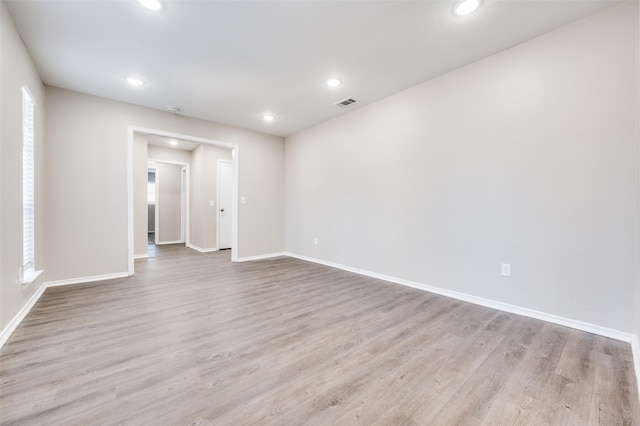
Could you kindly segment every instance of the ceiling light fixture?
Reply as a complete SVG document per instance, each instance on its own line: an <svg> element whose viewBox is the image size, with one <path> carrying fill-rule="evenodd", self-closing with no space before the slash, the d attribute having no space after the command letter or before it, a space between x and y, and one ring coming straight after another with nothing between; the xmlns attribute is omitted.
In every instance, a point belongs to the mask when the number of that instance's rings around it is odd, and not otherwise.
<svg viewBox="0 0 640 426"><path fill-rule="evenodd" d="M179 143L175 140L171 140L170 139L169 144L173 146L177 146L178 144Z"/></svg>
<svg viewBox="0 0 640 426"><path fill-rule="evenodd" d="M144 81L138 78L134 77L127 77L126 79L131 85L136 86L140 86L144 85Z"/></svg>
<svg viewBox="0 0 640 426"><path fill-rule="evenodd" d="M338 79L333 78L331 79L326 80L326 84L330 87L336 87L340 85L341 83L342 82Z"/></svg>
<svg viewBox="0 0 640 426"><path fill-rule="evenodd" d="M137 0L142 6L153 11L162 9L162 3L158 0Z"/></svg>
<svg viewBox="0 0 640 426"><path fill-rule="evenodd" d="M463 0L456 3L453 9L453 13L458 16L462 16L467 15L477 10L481 4L481 0Z"/></svg>
<svg viewBox="0 0 640 426"><path fill-rule="evenodd" d="M265 115L264 113L262 117L264 121L270 122L274 120L275 118L275 116L271 114L267 113Z"/></svg>

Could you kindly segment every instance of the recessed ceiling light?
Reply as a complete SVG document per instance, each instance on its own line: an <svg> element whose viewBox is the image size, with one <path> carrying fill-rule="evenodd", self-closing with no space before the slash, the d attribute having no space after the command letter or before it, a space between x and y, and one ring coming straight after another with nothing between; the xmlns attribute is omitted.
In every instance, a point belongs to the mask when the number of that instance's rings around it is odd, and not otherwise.
<svg viewBox="0 0 640 426"><path fill-rule="evenodd" d="M331 79L326 80L326 84L331 87L336 87L340 85L341 83L342 82L338 79L333 78Z"/></svg>
<svg viewBox="0 0 640 426"><path fill-rule="evenodd" d="M144 85L144 81L138 78L134 77L127 77L127 79L126 79L131 85L136 86L140 86Z"/></svg>
<svg viewBox="0 0 640 426"><path fill-rule="evenodd" d="M481 4L481 0L463 0L456 3L453 10L453 13L458 16L462 16L467 15L477 10Z"/></svg>
<svg viewBox="0 0 640 426"><path fill-rule="evenodd" d="M169 143L170 145L174 146L178 145L178 142L175 140L170 140Z"/></svg>
<svg viewBox="0 0 640 426"><path fill-rule="evenodd" d="M158 0L137 0L141 5L148 9L153 10L159 10L163 8L162 3Z"/></svg>
<svg viewBox="0 0 640 426"><path fill-rule="evenodd" d="M267 113L265 115L264 113L262 117L264 121L270 122L274 120L275 118L275 116L271 114Z"/></svg>

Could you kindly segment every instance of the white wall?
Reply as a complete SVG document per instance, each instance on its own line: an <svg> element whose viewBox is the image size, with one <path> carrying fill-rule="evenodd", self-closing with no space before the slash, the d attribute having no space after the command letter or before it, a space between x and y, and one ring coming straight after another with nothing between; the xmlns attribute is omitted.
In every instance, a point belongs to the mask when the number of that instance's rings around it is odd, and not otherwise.
<svg viewBox="0 0 640 426"><path fill-rule="evenodd" d="M148 216L147 227L148 233L155 233L156 226L155 225L155 203L151 204L148 204ZM149 175L151 179L152 177L154 185L155 185L155 173Z"/></svg>
<svg viewBox="0 0 640 426"><path fill-rule="evenodd" d="M175 243L181 241L182 231L182 212L181 208L182 204L182 166L178 165L158 162L157 167L156 178L157 194L156 207L158 211L157 215L158 221L156 228L156 241L161 244L164 243Z"/></svg>
<svg viewBox="0 0 640 426"><path fill-rule="evenodd" d="M286 245L289 252L565 317L625 332L636 333L638 296L636 268L638 141L637 116L637 4L626 3L523 44L287 138L286 143ZM511 263L512 277L500 277L500 263Z"/></svg>
<svg viewBox="0 0 640 426"><path fill-rule="evenodd" d="M127 249L127 143L129 125L200 137L239 145L239 191L250 201L239 208L239 256L243 257L284 251L284 143L282 138L200 120L181 117L165 112L47 86L46 111L47 143L46 162L47 186L46 246L48 281L126 272L128 268ZM102 206L101 215L94 215L94 205Z"/></svg>
<svg viewBox="0 0 640 426"><path fill-rule="evenodd" d="M148 212L147 210L148 216L147 227L148 233L155 233L156 226L155 225L155 203L151 204L148 204ZM153 176L154 182L155 185L155 173L149 176Z"/></svg>
<svg viewBox="0 0 640 426"><path fill-rule="evenodd" d="M147 155L149 161L157 160L162 161L176 162L180 162L188 164L191 164L192 160L192 152L180 149L175 149L166 147L162 147L155 145L149 145Z"/></svg>
<svg viewBox="0 0 640 426"><path fill-rule="evenodd" d="M201 249L217 249L217 231L216 226L218 206L209 206L210 201L217 202L217 159L232 159L230 150L206 144L202 144L192 152L193 157L191 175L192 192L191 197L191 210L192 214L191 229L191 244Z"/></svg>
<svg viewBox="0 0 640 426"><path fill-rule="evenodd" d="M22 264L22 86L27 85L35 99L36 104L35 117L35 178L36 210L35 214L36 250L36 269L42 269L45 263L43 249L43 217L44 165L43 161L45 144L44 126L45 106L45 90L34 64L18 34L4 2L0 2L0 111L0 189L0 331L4 329L42 284L47 271L35 282L24 288L20 285L18 271Z"/></svg>

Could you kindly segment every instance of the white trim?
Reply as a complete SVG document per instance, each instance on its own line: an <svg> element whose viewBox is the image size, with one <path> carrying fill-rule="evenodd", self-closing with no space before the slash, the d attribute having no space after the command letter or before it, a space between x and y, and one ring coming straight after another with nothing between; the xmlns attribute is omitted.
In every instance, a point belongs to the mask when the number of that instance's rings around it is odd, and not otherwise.
<svg viewBox="0 0 640 426"><path fill-rule="evenodd" d="M80 284L94 282L102 281L121 278L126 278L132 275L127 272L120 272L122 273L117 273L100 275L83 277L71 279L60 280L45 282L44 284L47 288L60 286Z"/></svg>
<svg viewBox="0 0 640 426"><path fill-rule="evenodd" d="M155 182L156 200L154 210L154 242L156 245L180 243L185 243L188 247L190 240L190 183L190 164L186 162L148 158L147 165L147 169L151 168L155 169ZM159 167L150 167L149 163L157 163L177 165L182 167L180 172L181 180L181 241L160 242L159 211L160 213L160 185L161 175ZM184 218L182 215L182 189L185 189L185 195ZM186 182L184 188L182 187L183 169L186 169Z"/></svg>
<svg viewBox="0 0 640 426"><path fill-rule="evenodd" d="M233 219L234 211L238 207L236 203L233 198L233 178L233 164L232 160L222 159L217 159L216 168L216 223L216 241L217 247L220 247L220 209L221 205L220 200L220 189L221 185L220 172L220 167L221 163L226 163L231 164L232 170L232 199L231 204L232 210L231 214ZM232 225L232 244L234 240L233 237L233 222ZM238 261L236 257L236 261Z"/></svg>
<svg viewBox="0 0 640 426"><path fill-rule="evenodd" d="M45 271L43 270L31 270L26 273L23 272L22 267L20 271L21 273L20 281L23 289L24 289L28 288L31 284L37 280L40 275Z"/></svg>
<svg viewBox="0 0 640 426"><path fill-rule="evenodd" d="M121 273L107 274L103 275L78 278L45 282L39 287L15 316L11 320L4 329L0 331L0 348L2 348L12 334L24 319L43 294L47 288L59 286L78 284L128 277L132 275L128 272L123 272Z"/></svg>
<svg viewBox="0 0 640 426"><path fill-rule="evenodd" d="M238 235L239 225L239 206L238 202L239 186L239 148L237 145L232 151L232 167L233 165L232 174L232 204L233 208L232 217L232 239L231 258L232 262L239 262L239 239Z"/></svg>
<svg viewBox="0 0 640 426"><path fill-rule="evenodd" d="M158 169L155 167L149 166L149 163L162 163L176 165L184 166L188 166L191 164L187 162L186 162L170 160L148 158L148 169Z"/></svg>
<svg viewBox="0 0 640 426"><path fill-rule="evenodd" d="M157 245L164 245L175 244L179 244L186 243L183 241L178 240L174 241L170 241L158 242L154 243Z"/></svg>
<svg viewBox="0 0 640 426"><path fill-rule="evenodd" d="M213 248L202 248L192 244L188 244L187 247L195 250L202 253L214 252L219 250L217 247Z"/></svg>
<svg viewBox="0 0 640 426"><path fill-rule="evenodd" d="M233 175L232 190L232 197L234 208L232 219L232 261L237 261L239 250L240 248L238 239L239 217L238 207L239 177L239 144L222 142L216 140L181 134L137 126L128 125L128 159L127 163L128 167L128 183L127 187L128 195L128 249L129 271L130 275L134 275L134 235L133 196L133 140L135 132L141 133L149 135L154 135L212 145L232 150ZM189 235L187 235L187 242L189 239Z"/></svg>
<svg viewBox="0 0 640 426"><path fill-rule="evenodd" d="M145 259L151 257L147 254L137 254L139 255L134 255L134 259Z"/></svg>
<svg viewBox="0 0 640 426"><path fill-rule="evenodd" d="M631 343L637 336L633 334L611 329L588 323L517 306L505 303L482 298L476 296L419 283L395 277L368 271L293 253L286 252L285 255L291 257L340 269L370 277L449 297L486 307L529 317L607 337L622 341Z"/></svg>
<svg viewBox="0 0 640 426"><path fill-rule="evenodd" d="M281 252L276 252L278 253L273 253L260 255L244 257L239 258L235 261L239 262L242 262L259 260L271 258L288 255L287 253ZM293 257L295 256L290 256Z"/></svg>
<svg viewBox="0 0 640 426"><path fill-rule="evenodd" d="M35 97L26 84L25 83L22 87L22 89L26 91L28 95L31 99L32 103L33 103L34 107L37 106L36 98Z"/></svg>
<svg viewBox="0 0 640 426"><path fill-rule="evenodd" d="M153 170L154 180L154 202L152 203L147 202L147 234L154 233L154 244L157 244L158 239L158 235L156 232L158 228L158 210L157 206L158 194L158 181L159 171L157 165L151 165L147 157L147 201L148 199L148 192L149 178L150 170ZM154 222L154 226L153 231L149 231L148 209L151 204L154 208L153 210Z"/></svg>
<svg viewBox="0 0 640 426"><path fill-rule="evenodd" d="M134 274L134 257L135 253L134 242L134 190L133 167L133 143L134 135L133 129L130 125L128 128L127 153L127 235L127 250L128 272L129 276Z"/></svg>
<svg viewBox="0 0 640 426"><path fill-rule="evenodd" d="M181 169L181 199L180 197L181 205L181 240L188 244L187 236L189 233L188 229L189 223L188 219L189 217L188 200L189 202L189 187L188 183L189 179L188 174L188 169L185 165Z"/></svg>
<svg viewBox="0 0 640 426"><path fill-rule="evenodd" d="M43 283L33 294L29 299L25 305L20 309L7 325L0 333L0 348L2 348L12 334L20 324L40 298L46 289L47 288L46 283Z"/></svg>
<svg viewBox="0 0 640 426"><path fill-rule="evenodd" d="M335 263L287 252L283 252L239 258L238 262L259 260L281 256L286 256L344 270L362 275L380 279L402 285L447 296L479 305L534 318L627 342L631 344L636 383L640 388L640 347L638 336L631 334L557 316L494 301L417 283ZM128 272L45 282L39 287L20 310L0 333L0 350L44 293L47 288L51 287L87 283L127 277L133 275ZM188 247L200 251L204 250L192 245ZM206 249L206 251L214 251L218 249Z"/></svg>
<svg viewBox="0 0 640 426"><path fill-rule="evenodd" d="M219 165L220 159L218 159L216 165L216 184L215 217L216 245L219 249L220 245L220 224L219 226L220 218L220 163Z"/></svg>
<svg viewBox="0 0 640 426"><path fill-rule="evenodd" d="M154 184L155 195L154 212L154 244L157 245L159 244L159 236L160 232L159 221L160 192L159 190L161 173L159 167L155 164L154 171L155 169ZM149 170L149 164L150 162L147 156L147 170ZM147 221L147 230L148 228L148 219ZM148 216L148 210L147 213Z"/></svg>

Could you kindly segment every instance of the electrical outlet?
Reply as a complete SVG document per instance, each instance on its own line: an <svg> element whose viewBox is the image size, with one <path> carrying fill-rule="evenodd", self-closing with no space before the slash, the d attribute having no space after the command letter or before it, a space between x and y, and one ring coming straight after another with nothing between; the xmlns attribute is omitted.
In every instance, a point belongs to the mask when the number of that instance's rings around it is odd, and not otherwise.
<svg viewBox="0 0 640 426"><path fill-rule="evenodd" d="M510 277L511 275L511 273L510 264L503 263L502 265L501 263L501 275L505 277Z"/></svg>
<svg viewBox="0 0 640 426"><path fill-rule="evenodd" d="M316 246L319 242L318 237L315 237L314 239L314 243Z"/></svg>

